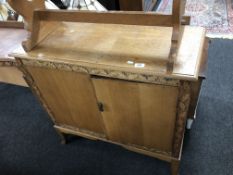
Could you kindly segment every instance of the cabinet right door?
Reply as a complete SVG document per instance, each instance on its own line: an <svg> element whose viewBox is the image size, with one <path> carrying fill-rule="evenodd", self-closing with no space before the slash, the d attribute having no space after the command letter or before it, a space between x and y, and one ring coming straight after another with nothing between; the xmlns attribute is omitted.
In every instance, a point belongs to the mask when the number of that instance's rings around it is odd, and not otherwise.
<svg viewBox="0 0 233 175"><path fill-rule="evenodd" d="M141 146L149 148L152 148L163 151L171 152L172 148L173 135L176 117L176 110L178 98L178 87L143 83L125 81L121 80L105 79L101 79L93 78L92 80L94 85L98 101L102 103L104 109L102 114L107 136L111 140L129 145Z"/></svg>

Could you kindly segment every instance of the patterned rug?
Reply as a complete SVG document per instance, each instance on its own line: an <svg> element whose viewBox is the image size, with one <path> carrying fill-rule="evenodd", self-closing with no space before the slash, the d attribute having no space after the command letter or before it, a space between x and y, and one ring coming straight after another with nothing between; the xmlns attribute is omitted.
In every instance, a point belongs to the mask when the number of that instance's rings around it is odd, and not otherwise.
<svg viewBox="0 0 233 175"><path fill-rule="evenodd" d="M209 37L220 38L233 38L233 10L231 6L231 0L187 0L186 7L186 14L191 16L191 25L196 26L201 26L206 28L207 30L207 34ZM157 10L158 12L165 13L171 13L172 1L173 0L162 0Z"/></svg>

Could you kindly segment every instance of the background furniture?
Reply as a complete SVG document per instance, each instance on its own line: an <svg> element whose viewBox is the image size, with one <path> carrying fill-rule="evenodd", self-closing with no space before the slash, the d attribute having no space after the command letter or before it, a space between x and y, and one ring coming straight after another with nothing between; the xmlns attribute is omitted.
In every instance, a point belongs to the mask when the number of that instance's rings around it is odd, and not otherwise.
<svg viewBox="0 0 233 175"><path fill-rule="evenodd" d="M7 28L19 28L23 29L24 25L22 19L19 15L12 10L8 4L1 4L0 2L0 27ZM21 19L19 19L20 17Z"/></svg>
<svg viewBox="0 0 233 175"><path fill-rule="evenodd" d="M115 10L132 11L152 11L158 1L156 0L99 0L99 2L103 4L108 10Z"/></svg>
<svg viewBox="0 0 233 175"><path fill-rule="evenodd" d="M119 2L120 10L131 11L152 11L156 4L157 0L119 0Z"/></svg>
<svg viewBox="0 0 233 175"><path fill-rule="evenodd" d="M24 26L23 22L18 22L18 15L14 12L13 11L5 1L0 1L0 54L0 82L2 82L19 85L23 86L27 86L26 82L24 81L22 72L17 69L16 67L16 63L14 58L9 56L9 54L16 50L20 50L22 51L23 49L21 44L23 40L27 38L27 31L23 29L25 27Z"/></svg>
<svg viewBox="0 0 233 175"><path fill-rule="evenodd" d="M119 0L97 0L106 8L108 9L106 10L120 10L119 4Z"/></svg>
<svg viewBox="0 0 233 175"><path fill-rule="evenodd" d="M22 86L27 86L27 85L23 78L23 74L18 69L16 66L15 59L12 57L7 56L14 51L19 50L17 51L22 51L23 49L21 45L22 41L27 37L27 31L26 31L21 27L23 27L22 23L11 21L6 21L4 22L0 22L0 39L1 37L0 44L0 82L2 82L19 85Z"/></svg>

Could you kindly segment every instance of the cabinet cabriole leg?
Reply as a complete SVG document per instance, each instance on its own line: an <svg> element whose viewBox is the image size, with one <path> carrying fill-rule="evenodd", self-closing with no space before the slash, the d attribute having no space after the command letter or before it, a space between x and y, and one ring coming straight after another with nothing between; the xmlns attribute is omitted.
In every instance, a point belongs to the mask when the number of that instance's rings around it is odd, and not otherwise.
<svg viewBox="0 0 233 175"><path fill-rule="evenodd" d="M172 160L171 163L171 175L179 175L179 174L180 160Z"/></svg>

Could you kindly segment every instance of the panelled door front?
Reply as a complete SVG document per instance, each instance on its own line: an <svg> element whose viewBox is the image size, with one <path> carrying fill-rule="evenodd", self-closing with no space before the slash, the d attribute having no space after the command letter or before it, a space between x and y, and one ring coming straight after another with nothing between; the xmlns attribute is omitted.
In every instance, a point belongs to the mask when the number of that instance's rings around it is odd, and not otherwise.
<svg viewBox="0 0 233 175"><path fill-rule="evenodd" d="M103 123L101 115L99 111L97 102L94 90L89 75L80 73L64 71L52 69L48 69L36 67L32 67L28 66L27 69L32 76L43 97L53 114L57 124L70 126L81 129L85 129L94 132L100 133L104 133L103 127Z"/></svg>
<svg viewBox="0 0 233 175"><path fill-rule="evenodd" d="M111 140L125 144L143 146L149 148L154 148L163 151L171 152L172 146L174 128L176 116L176 109L178 94L178 87L141 83L124 81L122 80L117 80L96 78L92 78L98 100L103 104L104 111L102 113L103 118L108 138Z"/></svg>

